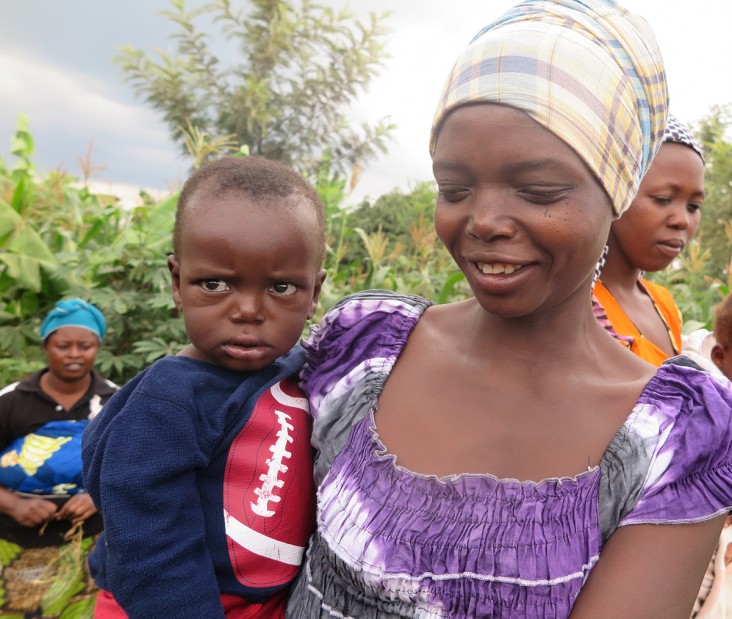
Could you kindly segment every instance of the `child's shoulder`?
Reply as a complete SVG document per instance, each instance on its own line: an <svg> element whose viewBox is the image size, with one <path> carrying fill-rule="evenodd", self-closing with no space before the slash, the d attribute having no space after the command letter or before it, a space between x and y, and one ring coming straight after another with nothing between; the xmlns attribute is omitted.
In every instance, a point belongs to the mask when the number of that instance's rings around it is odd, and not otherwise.
<svg viewBox="0 0 732 619"><path fill-rule="evenodd" d="M140 384L149 385L150 383L165 384L169 381L189 380L191 378L210 379L225 376L227 372L224 368L188 357L176 355L171 355L157 360L135 377ZM177 384L178 389L185 385Z"/></svg>

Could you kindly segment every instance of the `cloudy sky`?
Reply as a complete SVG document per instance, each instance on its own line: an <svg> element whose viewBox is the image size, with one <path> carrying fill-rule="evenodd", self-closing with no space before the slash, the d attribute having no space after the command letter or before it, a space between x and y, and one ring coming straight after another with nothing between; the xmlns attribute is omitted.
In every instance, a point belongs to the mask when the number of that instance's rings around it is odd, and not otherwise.
<svg viewBox="0 0 732 619"><path fill-rule="evenodd" d="M121 45L131 45L151 52L157 49L172 49L170 24L159 12L169 6L168 0L128 0L121 2L94 0L0 0L0 156L12 164L8 146L19 113L28 114L36 144L35 164L42 170L61 168L79 177L79 161L92 143L94 163L106 167L95 174L97 184L133 198L139 186L163 193L179 186L187 174L187 164L170 140L162 120L137 99L112 59ZM429 127L442 83L455 57L479 29L514 4L514 0L350 0L350 9L358 14L385 9L391 10L386 68L351 111L355 120L371 120L387 116L399 127L388 154L368 166L348 201L355 203L365 197L374 198L395 188L407 190L414 182L431 178L427 146ZM682 121L695 121L707 113L711 105L732 103L730 32L732 4L729 0L625 0L625 5L646 18L655 30L666 60L673 110ZM189 0L191 7L202 0Z"/></svg>

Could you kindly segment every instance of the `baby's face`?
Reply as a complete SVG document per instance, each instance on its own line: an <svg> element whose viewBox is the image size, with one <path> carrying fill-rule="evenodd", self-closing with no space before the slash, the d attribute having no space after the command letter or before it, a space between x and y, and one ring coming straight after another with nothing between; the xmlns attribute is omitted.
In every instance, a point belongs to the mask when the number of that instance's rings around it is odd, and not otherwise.
<svg viewBox="0 0 732 619"><path fill-rule="evenodd" d="M237 371L256 371L270 364L293 347L299 341L307 319L314 313L324 275L320 268L321 246L315 215L307 203L280 205L282 199L268 198L263 202L235 192L213 199L202 192L191 197L187 206L179 241L179 253L169 259L175 303L183 313L187 333L191 343L183 354Z"/></svg>

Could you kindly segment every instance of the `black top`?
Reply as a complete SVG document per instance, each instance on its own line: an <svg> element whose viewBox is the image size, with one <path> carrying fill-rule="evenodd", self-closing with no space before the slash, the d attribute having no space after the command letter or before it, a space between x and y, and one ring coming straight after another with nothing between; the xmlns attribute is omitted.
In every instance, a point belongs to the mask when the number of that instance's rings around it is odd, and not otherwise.
<svg viewBox="0 0 732 619"><path fill-rule="evenodd" d="M0 391L0 451L4 450L12 441L35 431L51 421L74 420L82 420L96 415L102 406L119 389L116 385L92 370L92 381L88 390L68 412L49 395L42 391L40 384L41 377L49 368L45 368L18 382L9 385ZM40 547L64 543L63 535L70 527L70 521L50 521L41 536L37 528L24 527L8 516L0 513L0 537L26 547ZM84 535L93 535L100 532L103 527L101 516L97 513L84 522ZM67 501L69 497L42 497L61 506Z"/></svg>

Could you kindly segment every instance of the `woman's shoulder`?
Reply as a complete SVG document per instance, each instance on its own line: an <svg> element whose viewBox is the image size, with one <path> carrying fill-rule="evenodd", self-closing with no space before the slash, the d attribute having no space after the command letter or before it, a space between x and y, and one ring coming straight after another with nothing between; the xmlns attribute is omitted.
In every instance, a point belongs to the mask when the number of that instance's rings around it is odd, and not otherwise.
<svg viewBox="0 0 732 619"><path fill-rule="evenodd" d="M370 290L345 297L328 311L318 325L313 326L309 336L302 344L306 352L306 362L300 376L302 387L311 399L311 410L314 414L319 398L333 393L337 384L350 385L361 382L368 377L385 376L405 345L415 326L431 303L425 299L417 296L402 295L388 291Z"/></svg>
<svg viewBox="0 0 732 619"><path fill-rule="evenodd" d="M411 317L419 317L432 303L426 299L415 295L406 295L386 290L369 290L349 295L343 298L327 311L322 321L313 329L317 332L323 331L335 324L348 327L367 322L374 317L381 319L392 317L391 322L400 322Z"/></svg>
<svg viewBox="0 0 732 619"><path fill-rule="evenodd" d="M120 386L103 376L95 370L91 370L92 380L92 389L94 393L103 397L111 395L120 389Z"/></svg>
<svg viewBox="0 0 732 619"><path fill-rule="evenodd" d="M711 466L723 461L732 462L732 384L724 377L711 374L687 357L680 355L665 361L645 388L636 408L634 420L641 424L652 424L658 431L657 449L670 460L671 456L682 466Z"/></svg>
<svg viewBox="0 0 732 619"><path fill-rule="evenodd" d="M726 379L710 375L684 357L675 357L662 365L646 386L631 414L609 447L602 462L605 483L603 533L608 536L616 526L647 523L680 523L706 520L724 512L732 506L732 387Z"/></svg>
<svg viewBox="0 0 732 619"><path fill-rule="evenodd" d="M424 312L432 304L427 300L417 296L404 295L382 290L370 290L345 297L327 311L320 323L312 327L310 334L303 344L307 354L307 367L311 371L323 363L337 358L344 361L347 356L351 363L357 363L369 358L389 356L403 347L410 333Z"/></svg>

